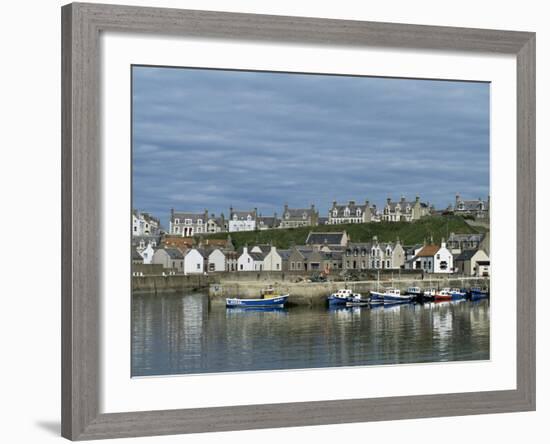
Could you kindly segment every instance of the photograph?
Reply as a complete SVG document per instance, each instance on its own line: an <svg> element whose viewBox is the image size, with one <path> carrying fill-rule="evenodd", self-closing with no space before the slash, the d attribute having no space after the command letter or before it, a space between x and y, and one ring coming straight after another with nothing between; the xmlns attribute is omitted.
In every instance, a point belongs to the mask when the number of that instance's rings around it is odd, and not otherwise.
<svg viewBox="0 0 550 444"><path fill-rule="evenodd" d="M139 377L431 363L436 374L438 363L491 360L490 154L491 82L443 80L167 66L131 65L131 278L131 377Z"/></svg>

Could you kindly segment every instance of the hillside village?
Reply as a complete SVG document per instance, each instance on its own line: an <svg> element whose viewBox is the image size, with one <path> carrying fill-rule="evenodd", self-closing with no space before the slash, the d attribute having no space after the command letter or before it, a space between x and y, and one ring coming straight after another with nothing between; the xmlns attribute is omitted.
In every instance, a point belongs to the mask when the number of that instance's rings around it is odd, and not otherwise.
<svg viewBox="0 0 550 444"><path fill-rule="evenodd" d="M160 220L149 213L134 210L132 214L132 252L133 276L160 274L164 275L254 272L293 272L327 277L372 271L420 270L428 274L450 274L485 277L490 275L489 199L465 200L457 194L454 205L440 211L417 197L410 202L403 197L397 202L388 198L384 206L379 209L367 200L360 204L350 201L344 204L333 202L325 216L321 216L314 205L304 208L290 208L285 204L280 215L264 216L256 208L246 211L229 208L227 220L223 213L218 216L205 210L199 213L171 210L169 224L165 232L161 227ZM451 231L436 239L430 230L432 226L461 229L460 233ZM414 238L407 235L409 227L416 229ZM365 238L369 232L379 233L369 237Z"/></svg>

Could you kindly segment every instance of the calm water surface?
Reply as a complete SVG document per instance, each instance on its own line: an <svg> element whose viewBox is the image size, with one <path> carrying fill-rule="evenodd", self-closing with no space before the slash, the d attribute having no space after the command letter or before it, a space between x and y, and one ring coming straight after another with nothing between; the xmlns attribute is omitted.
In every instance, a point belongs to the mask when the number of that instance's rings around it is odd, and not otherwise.
<svg viewBox="0 0 550 444"><path fill-rule="evenodd" d="M208 303L206 294L194 293L183 295L148 296L134 296L132 306L132 375L137 376L326 367L489 359L490 310L489 300L435 303L370 309L361 307L337 309L296 307L275 311L242 311Z"/></svg>

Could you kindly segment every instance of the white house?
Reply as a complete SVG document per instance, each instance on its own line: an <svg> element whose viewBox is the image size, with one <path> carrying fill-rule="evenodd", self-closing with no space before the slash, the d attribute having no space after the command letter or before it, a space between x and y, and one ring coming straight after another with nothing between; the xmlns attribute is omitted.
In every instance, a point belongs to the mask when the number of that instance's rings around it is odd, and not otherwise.
<svg viewBox="0 0 550 444"><path fill-rule="evenodd" d="M146 236L155 235L159 234L160 226L160 221L149 213L132 210L132 236Z"/></svg>
<svg viewBox="0 0 550 444"><path fill-rule="evenodd" d="M248 249L245 245L242 252L238 258L237 263L237 267L238 271L254 271L254 260L251 255L248 251Z"/></svg>
<svg viewBox="0 0 550 444"><path fill-rule="evenodd" d="M226 257L224 253L219 249L213 249L208 256L208 267L207 272L221 272L226 270Z"/></svg>
<svg viewBox="0 0 550 444"><path fill-rule="evenodd" d="M204 258L200 252L196 248L188 249L185 254L184 263L184 274L195 274L204 272Z"/></svg>
<svg viewBox="0 0 550 444"><path fill-rule="evenodd" d="M282 271L282 258L277 251L277 247L270 245L266 246L256 246L251 249L251 253L261 254L262 260L262 265L261 269L265 271ZM259 269L256 266L255 269Z"/></svg>
<svg viewBox="0 0 550 444"><path fill-rule="evenodd" d="M250 211L242 211L234 210L231 206L230 211L230 217L228 223L228 232L250 231L254 231L256 228L257 213L257 209Z"/></svg>
<svg viewBox="0 0 550 444"><path fill-rule="evenodd" d="M152 262L153 256L155 251L151 243L148 243L145 249L143 249L140 253L143 258L143 263L146 264L151 264Z"/></svg>
<svg viewBox="0 0 550 444"><path fill-rule="evenodd" d="M409 261L407 268L422 270L427 273L453 273L453 257L451 252L446 247L445 242L442 242L440 246L436 245L426 245L418 252L414 258Z"/></svg>

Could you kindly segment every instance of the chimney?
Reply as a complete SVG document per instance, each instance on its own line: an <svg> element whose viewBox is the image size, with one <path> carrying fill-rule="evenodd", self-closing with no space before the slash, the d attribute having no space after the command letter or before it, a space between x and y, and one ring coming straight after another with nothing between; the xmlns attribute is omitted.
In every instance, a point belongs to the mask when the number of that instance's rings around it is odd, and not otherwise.
<svg viewBox="0 0 550 444"><path fill-rule="evenodd" d="M230 210L229 215L230 219L232 216L233 212L233 208L231 205L229 209Z"/></svg>
<svg viewBox="0 0 550 444"><path fill-rule="evenodd" d="M174 212L175 212L173 207L172 209L171 207L171 220L173 220L174 216Z"/></svg>
<svg viewBox="0 0 550 444"><path fill-rule="evenodd" d="M349 206L354 206L355 205L355 201L354 200L350 200L349 202Z"/></svg>
<svg viewBox="0 0 550 444"><path fill-rule="evenodd" d="M401 202L405 202L405 196L403 195L401 195Z"/></svg>
<svg viewBox="0 0 550 444"><path fill-rule="evenodd" d="M441 248L446 248L446 245L445 238L442 238L441 243Z"/></svg>
<svg viewBox="0 0 550 444"><path fill-rule="evenodd" d="M418 195L416 195L415 202L419 203L420 199L420 196Z"/></svg>
<svg viewBox="0 0 550 444"><path fill-rule="evenodd" d="M284 212L286 213L288 210L288 203L285 203L284 206Z"/></svg>
<svg viewBox="0 0 550 444"><path fill-rule="evenodd" d="M369 208L369 204L370 204L369 200L365 200L365 204L366 208Z"/></svg>
<svg viewBox="0 0 550 444"><path fill-rule="evenodd" d="M389 205L391 203L391 199L389 196L387 199L387 204Z"/></svg>
<svg viewBox="0 0 550 444"><path fill-rule="evenodd" d="M378 242L378 239L376 235L372 237L373 242Z"/></svg>
<svg viewBox="0 0 550 444"><path fill-rule="evenodd" d="M313 204L311 204L311 211L315 211L315 205Z"/></svg>
<svg viewBox="0 0 550 444"><path fill-rule="evenodd" d="M461 194L457 193L456 192L455 201L457 205L460 200L460 195Z"/></svg>
<svg viewBox="0 0 550 444"><path fill-rule="evenodd" d="M336 208L337 202L335 199L332 204L334 209L335 206Z"/></svg>

